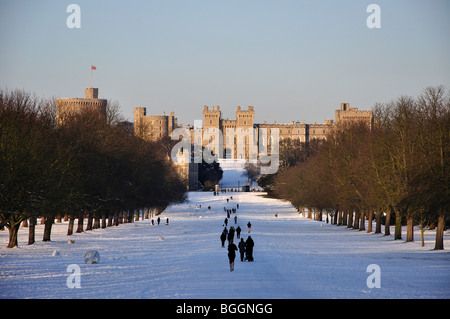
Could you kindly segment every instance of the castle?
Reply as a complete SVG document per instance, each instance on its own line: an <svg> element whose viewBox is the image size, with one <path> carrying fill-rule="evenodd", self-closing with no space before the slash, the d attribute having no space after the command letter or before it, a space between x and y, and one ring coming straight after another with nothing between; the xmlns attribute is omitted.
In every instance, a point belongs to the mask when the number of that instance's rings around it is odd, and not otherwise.
<svg viewBox="0 0 450 319"><path fill-rule="evenodd" d="M216 144L219 149L213 149L222 159L254 160L255 148L264 148L265 155L273 152L279 148L273 146L286 139L306 143L316 139L325 139L335 124L357 121L362 121L372 128L374 123L373 111L360 111L356 108L350 108L349 103L341 103L340 110L335 110L335 120L327 120L322 124L315 123L309 124L291 121L287 123L254 123L255 111L254 107L250 106L245 110L237 105L236 118L231 120L222 118L220 106L203 107L202 121L195 121L194 126L190 125L184 127L187 131L193 143L204 147L213 143L216 138L220 138L222 142ZM173 111L168 115L147 115L146 107L134 107L134 134L148 140L154 141L164 138L170 138L175 129L181 128ZM85 88L85 98L61 98L56 100L57 110L57 124L60 125L64 123L65 118L86 109L93 110L106 121L107 105L107 99L98 99L98 88ZM182 149L173 159L176 169L185 180L188 190L194 190L198 188L198 162L191 160L194 156L191 149Z"/></svg>
<svg viewBox="0 0 450 319"><path fill-rule="evenodd" d="M204 147L214 140L214 134L208 134L208 132L220 131L223 139L222 143L223 147L221 157L233 159L249 159L251 144L258 144L258 139L263 138L262 144L266 146L269 153L274 142L275 132L279 142L287 139L307 143L315 139L324 140L335 124L356 121L363 121L373 128L373 111L361 111L356 108L350 108L348 103L341 103L340 110L335 110L335 120L328 119L322 124L315 123L309 124L291 121L287 123L254 123L255 111L253 106L248 106L247 110L243 110L240 106L237 106L236 119L231 120L222 118L220 106L203 107L200 138L195 135L195 126L186 126L191 135L191 141ZM134 127L135 133L149 140L154 140L166 137L170 137L174 129L180 127L173 112L168 115L146 115L146 107L134 107ZM242 152L238 151L238 146L242 146ZM259 134L263 129L266 134Z"/></svg>

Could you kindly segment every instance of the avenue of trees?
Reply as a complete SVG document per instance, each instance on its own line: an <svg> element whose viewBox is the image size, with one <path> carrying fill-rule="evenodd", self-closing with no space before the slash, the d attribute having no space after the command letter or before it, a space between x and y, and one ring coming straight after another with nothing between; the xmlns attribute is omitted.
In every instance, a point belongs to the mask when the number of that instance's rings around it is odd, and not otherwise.
<svg viewBox="0 0 450 319"><path fill-rule="evenodd" d="M390 235L390 224L395 225L394 239L402 239L401 226L406 225L406 241L414 241L414 226L420 226L423 246L423 231L434 226L436 230L435 250L444 249L443 238L445 226L450 216L450 95L443 86L426 88L417 98L403 96L389 103L376 105L373 110L375 121L372 131L366 124L357 122L338 125L325 141L321 142L316 151L311 152L304 158L281 169L268 186L274 196L288 200L300 210L307 208L311 218L314 211L316 220L321 220L323 214L331 215L333 224L344 225L353 229L366 230L366 220L368 227L367 232L381 233L381 225L385 224L384 235Z"/></svg>
<svg viewBox="0 0 450 319"><path fill-rule="evenodd" d="M65 119L63 125L56 125L56 106L54 100L42 100L28 93L19 90L11 91L0 90L0 229L8 228L9 232L9 247L18 246L17 236L20 224L26 220L29 230L29 245L35 242L34 228L38 218L45 221L43 241L50 241L51 228L55 218L63 216L69 220L68 235L73 233L75 219L78 223L77 232L83 232L83 222L87 219L86 230L99 227L103 228L139 218L139 212L160 212L171 203L184 202L186 188L183 182L177 174L162 143L148 142L135 136L132 129L120 121L117 102L108 104L106 121L95 113L85 111Z"/></svg>

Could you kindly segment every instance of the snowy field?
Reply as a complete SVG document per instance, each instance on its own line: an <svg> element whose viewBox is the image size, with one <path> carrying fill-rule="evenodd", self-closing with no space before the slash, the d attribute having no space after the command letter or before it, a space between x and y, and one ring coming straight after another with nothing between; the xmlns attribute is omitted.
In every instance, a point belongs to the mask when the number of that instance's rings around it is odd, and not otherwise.
<svg viewBox="0 0 450 319"><path fill-rule="evenodd" d="M0 231L0 298L218 298L222 299L247 298L277 299L282 298L450 298L450 233L445 232L445 251L433 251L435 232L426 231L426 247L420 247L420 232L416 230L416 242L393 241L393 236L387 237L313 221L303 218L286 202L262 197L260 193L228 193L215 196L211 193L191 192L187 203L170 207L161 215L163 221L169 216L170 225L153 225L147 220L66 236L67 222L53 225L52 242L42 243L43 224L36 227L36 244L27 246L28 229L22 227L19 233L19 248L7 249L8 231ZM234 273L230 272L226 249L221 247L219 237L225 216L224 207L233 208L238 202L240 207L237 211L238 223L243 230L241 236L247 238L246 224L251 220L252 226L251 235L255 242L253 263L241 262L237 255ZM380 267L380 288L369 288L366 282L368 277L367 266L374 263ZM80 267L80 288L68 288L67 280L72 273L67 272L68 266L74 264ZM84 256L87 250L98 250L101 259L99 264L84 264ZM68 239L75 240L73 244L66 243ZM234 196L228 204L225 199ZM235 222L231 219L229 225Z"/></svg>
<svg viewBox="0 0 450 319"><path fill-rule="evenodd" d="M219 159L220 166L223 171L223 177L220 182L220 186L224 188L239 188L245 185L248 185L248 179L243 175L245 171L244 166L247 162L246 160L232 159L234 160L226 159ZM252 184L252 187L258 187L258 184L255 180Z"/></svg>

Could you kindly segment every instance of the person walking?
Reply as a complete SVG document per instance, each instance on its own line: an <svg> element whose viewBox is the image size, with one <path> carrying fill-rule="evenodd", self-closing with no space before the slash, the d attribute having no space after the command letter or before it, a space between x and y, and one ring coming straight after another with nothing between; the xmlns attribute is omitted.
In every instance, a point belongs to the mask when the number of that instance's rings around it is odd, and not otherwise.
<svg viewBox="0 0 450 319"><path fill-rule="evenodd" d="M234 239L234 234L235 230L233 226L232 227L231 225L230 230L228 233L228 239L229 243L233 243Z"/></svg>
<svg viewBox="0 0 450 319"><path fill-rule="evenodd" d="M225 232L223 231L220 237L221 243L222 243L222 247L226 247L224 246L226 238L227 237Z"/></svg>
<svg viewBox="0 0 450 319"><path fill-rule="evenodd" d="M228 218L225 218L224 222L225 226L227 226L228 220Z"/></svg>
<svg viewBox="0 0 450 319"><path fill-rule="evenodd" d="M248 229L248 233L252 232L251 231L251 226L252 226L250 222L250 220L247 225Z"/></svg>
<svg viewBox="0 0 450 319"><path fill-rule="evenodd" d="M236 255L236 253L235 253L238 249L234 243L230 243L228 246L228 254L230 269L231 273L234 269L234 262Z"/></svg>
<svg viewBox="0 0 450 319"><path fill-rule="evenodd" d="M237 240L238 239L240 239L240 235L241 229L239 225L236 229Z"/></svg>
<svg viewBox="0 0 450 319"><path fill-rule="evenodd" d="M235 224L237 224L237 214L236 216L235 214L234 219Z"/></svg>
<svg viewBox="0 0 450 319"><path fill-rule="evenodd" d="M158 217L157 219L157 223L159 226L160 222L160 217Z"/></svg>
<svg viewBox="0 0 450 319"><path fill-rule="evenodd" d="M241 262L245 261L244 260L244 256L246 249L246 243L245 243L243 238L241 238L241 240L238 245L239 249Z"/></svg>
<svg viewBox="0 0 450 319"><path fill-rule="evenodd" d="M254 261L253 256L253 252L254 242L250 235L248 237L246 243L246 257L249 262L253 262Z"/></svg>

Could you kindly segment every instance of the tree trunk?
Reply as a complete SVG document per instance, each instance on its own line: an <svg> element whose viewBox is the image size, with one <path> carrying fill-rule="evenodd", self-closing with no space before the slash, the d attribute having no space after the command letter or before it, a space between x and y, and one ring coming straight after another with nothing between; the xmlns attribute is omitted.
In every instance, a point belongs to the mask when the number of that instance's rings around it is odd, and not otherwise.
<svg viewBox="0 0 450 319"><path fill-rule="evenodd" d="M421 238L421 247L424 247L424 234L425 230L423 226L424 226L424 224L421 220L420 224Z"/></svg>
<svg viewBox="0 0 450 319"><path fill-rule="evenodd" d="M149 209L147 208L146 207L145 212L144 219L149 219Z"/></svg>
<svg viewBox="0 0 450 319"><path fill-rule="evenodd" d="M343 211L342 225L345 226L347 225L347 221L348 217L347 211Z"/></svg>
<svg viewBox="0 0 450 319"><path fill-rule="evenodd" d="M80 233L83 232L84 215L84 213L80 212L78 218L78 225L76 233Z"/></svg>
<svg viewBox="0 0 450 319"><path fill-rule="evenodd" d="M67 235L70 236L73 234L74 222L75 218L72 216L70 216L69 220L68 231Z"/></svg>
<svg viewBox="0 0 450 319"><path fill-rule="evenodd" d="M18 233L20 225L20 222L12 224L6 226L9 230L9 242L7 248L13 248L18 246Z"/></svg>
<svg viewBox="0 0 450 319"><path fill-rule="evenodd" d="M413 222L413 218L411 217L407 217L407 235L406 242L413 242L414 240L414 231L413 226L414 228Z"/></svg>
<svg viewBox="0 0 450 319"><path fill-rule="evenodd" d="M369 211L368 220L368 228L367 233L371 233L372 232L373 216L373 210L371 210Z"/></svg>
<svg viewBox="0 0 450 319"><path fill-rule="evenodd" d="M114 214L114 221L113 225L115 226L119 226L119 216L120 212L119 211L115 211Z"/></svg>
<svg viewBox="0 0 450 319"><path fill-rule="evenodd" d="M139 221L140 215L140 210L138 210L140 209L136 210L135 221Z"/></svg>
<svg viewBox="0 0 450 319"><path fill-rule="evenodd" d="M375 212L376 216L375 217L376 222L375 233L378 234L376 233L381 233L381 218L382 212L383 211L379 210Z"/></svg>
<svg viewBox="0 0 450 319"><path fill-rule="evenodd" d="M35 243L35 228L37 221L36 217L35 216L31 216L30 218L29 225L29 232L28 245L31 245Z"/></svg>
<svg viewBox="0 0 450 319"><path fill-rule="evenodd" d="M366 211L362 211L360 214L360 225L359 230L362 231L366 229L365 226L365 221Z"/></svg>
<svg viewBox="0 0 450 319"><path fill-rule="evenodd" d="M353 211L348 211L348 215L347 228L352 228L353 224Z"/></svg>
<svg viewBox="0 0 450 319"><path fill-rule="evenodd" d="M50 215L52 216L48 216L45 220L45 225L44 229L43 240L44 242L51 241L51 232L52 226L54 222L54 216Z"/></svg>
<svg viewBox="0 0 450 319"><path fill-rule="evenodd" d="M87 225L85 230L87 231L92 230L92 213L89 213L88 216Z"/></svg>
<svg viewBox="0 0 450 319"><path fill-rule="evenodd" d="M353 226L353 229L359 229L359 225L360 215L361 214L358 210L357 212L356 210L355 215Z"/></svg>
<svg viewBox="0 0 450 319"><path fill-rule="evenodd" d="M402 230L402 217L400 211L396 210L395 211L395 220L396 222L395 227L395 231L394 240L401 240L402 238L401 232Z"/></svg>
<svg viewBox="0 0 450 319"><path fill-rule="evenodd" d="M108 218L107 227L111 227L113 224L113 211L111 210L107 210L108 214Z"/></svg>
<svg viewBox="0 0 450 319"><path fill-rule="evenodd" d="M391 212L389 207L386 211L385 222L385 236L390 236L390 222Z"/></svg>
<svg viewBox="0 0 450 319"><path fill-rule="evenodd" d="M436 231L436 237L434 250L443 250L444 248L444 242L443 238L445 225L445 215L441 213L438 218L438 221Z"/></svg>
<svg viewBox="0 0 450 319"><path fill-rule="evenodd" d="M100 227L100 218L98 210L96 213L95 212L93 217L94 219L93 229L99 229Z"/></svg>
<svg viewBox="0 0 450 319"><path fill-rule="evenodd" d="M106 217L107 213L107 211L103 210L101 212L101 221L102 219L101 228L103 229L107 227Z"/></svg>

